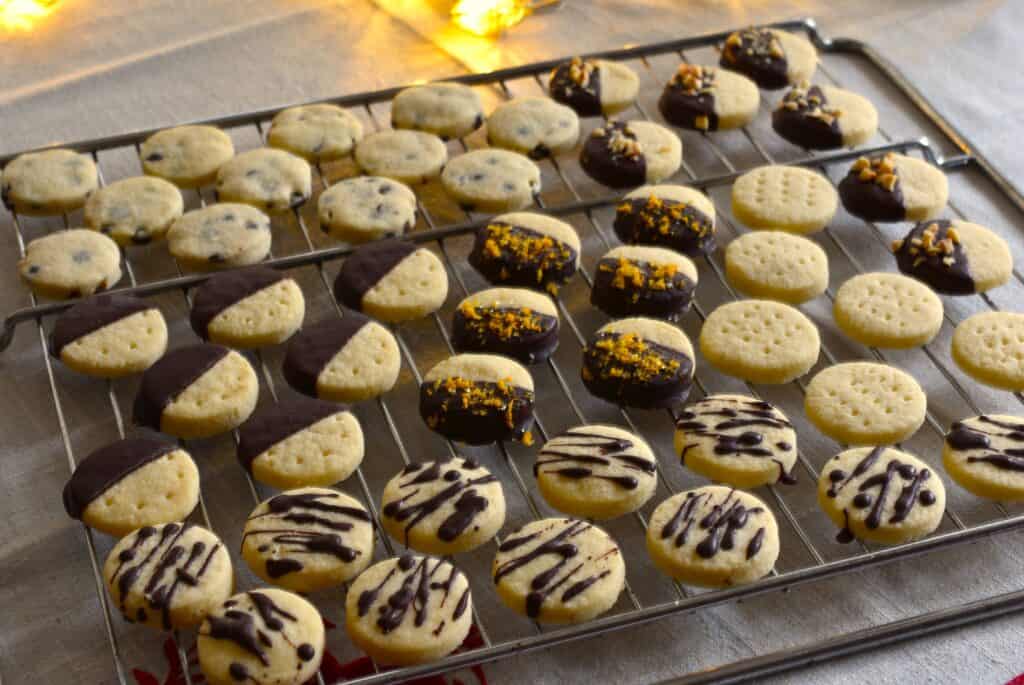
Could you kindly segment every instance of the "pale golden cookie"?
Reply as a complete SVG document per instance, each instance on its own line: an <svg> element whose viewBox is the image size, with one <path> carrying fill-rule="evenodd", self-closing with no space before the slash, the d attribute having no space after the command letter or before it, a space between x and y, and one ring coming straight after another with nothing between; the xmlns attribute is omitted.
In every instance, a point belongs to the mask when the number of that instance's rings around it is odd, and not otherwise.
<svg viewBox="0 0 1024 685"><path fill-rule="evenodd" d="M540 170L535 163L522 154L494 148L488 148L470 151L456 157L447 164L441 175L441 181L449 195L468 211L491 212L508 212L522 209L532 204L534 196L540 192L541 184Z"/></svg>
<svg viewBox="0 0 1024 685"><path fill-rule="evenodd" d="M103 378L115 378L142 372L158 360L166 351L168 336L166 323L159 309L138 298L113 294L102 294L85 299L69 309L58 318L50 335L50 352L70 368L80 373Z"/></svg>
<svg viewBox="0 0 1024 685"><path fill-rule="evenodd" d="M818 483L818 501L823 510L841 530L837 538L841 542L850 542L853 538L889 544L897 544L926 536L937 528L941 521L945 506L945 490L941 478L919 459L910 454L891 447L859 447L841 452L824 464Z"/></svg>
<svg viewBox="0 0 1024 685"><path fill-rule="evenodd" d="M27 215L43 215L67 213L82 207L88 197L98 186L98 171L92 159L87 155L64 149L56 149L20 155L6 165L0 178L0 196L4 205L16 213Z"/></svg>
<svg viewBox="0 0 1024 685"><path fill-rule="evenodd" d="M754 231L743 235L730 242L725 251L726 276L734 287L752 297L777 300L791 304L800 304L821 295L828 288L829 276L828 258L824 250L816 243L804 237L781 231Z"/></svg>
<svg viewBox="0 0 1024 685"><path fill-rule="evenodd" d="M337 239L353 243L360 243L387 237L398 237L412 229L416 221L417 197L409 187L397 181L380 177L360 176L343 180L324 191L318 199L318 213L321 230Z"/></svg>
<svg viewBox="0 0 1024 685"><path fill-rule="evenodd" d="M18 268L21 278L36 294L53 299L78 298L111 288L119 282L122 276L120 251L116 243L106 236L84 228L75 228L55 232L33 240L25 247L25 255L18 261Z"/></svg>
<svg viewBox="0 0 1024 685"><path fill-rule="evenodd" d="M955 328L952 340L952 357L963 371L980 382L1002 389L1017 392L1024 391L1024 313L988 311L976 314L963 321Z"/></svg>
<svg viewBox="0 0 1024 685"><path fill-rule="evenodd" d="M732 187L732 210L736 219L752 229L774 229L800 234L808 234L822 231L832 219L838 206L838 195L829 180L819 173L800 167L776 165L767 165L752 170L737 178Z"/></svg>
<svg viewBox="0 0 1024 685"><path fill-rule="evenodd" d="M305 160L289 152L273 148L261 148L241 153L221 166L217 174L216 190L219 201L248 204L271 213L280 213L304 204L311 196L312 179L311 168Z"/></svg>
<svg viewBox="0 0 1024 685"><path fill-rule="evenodd" d="M262 267L252 267L245 269L237 269L214 275L197 288L193 297L190 321L192 327L201 338L216 343L237 348L257 348L281 343L291 337L302 324L305 312L305 300L301 290L295 280L285 276L285 272Z"/></svg>
<svg viewBox="0 0 1024 685"><path fill-rule="evenodd" d="M806 387L805 410L809 419L820 430L841 444L862 445L891 444L901 442L915 433L924 421L927 407L926 396L917 381L907 373L891 366L869 362L848 362L834 365L819 372Z"/></svg>
<svg viewBox="0 0 1024 685"><path fill-rule="evenodd" d="M885 348L909 348L926 344L933 339L941 327L943 319L943 304L932 290L920 282L906 276L892 273L875 272L857 275L845 282L837 291L834 301L833 312L836 323L847 336L867 346Z"/></svg>
<svg viewBox="0 0 1024 685"><path fill-rule="evenodd" d="M1007 283L1013 275L1013 257L1007 243L998 235L981 225L960 220L939 219L918 223L904 238L893 241L892 248L899 268L902 272L927 284L938 293L953 295L967 295L984 292Z"/></svg>
<svg viewBox="0 0 1024 685"><path fill-rule="evenodd" d="M817 362L820 350L820 340L817 328L802 312L788 305L768 300L742 300L722 305L709 314L702 327L699 341L701 352L707 360L720 371L755 383L772 384L787 383L807 373Z"/></svg>
<svg viewBox="0 0 1024 685"><path fill-rule="evenodd" d="M230 203L220 203L187 212L173 223L167 235L168 249L181 265L192 270L209 270L256 264L266 258L270 250L272 239L269 219L263 212L246 204Z"/></svg>
<svg viewBox="0 0 1024 685"><path fill-rule="evenodd" d="M234 148L231 138L221 130L211 126L184 126L158 131L140 145L140 157L145 174L163 178L183 188L199 187L213 182L219 168L234 156Z"/></svg>
<svg viewBox="0 0 1024 685"><path fill-rule="evenodd" d="M579 137L579 119L572 109L544 97L525 97L515 99L498 106L487 119L488 142L491 146L509 149L527 155L534 160L570 150L576 145Z"/></svg>
<svg viewBox="0 0 1024 685"><path fill-rule="evenodd" d="M975 495L999 501L1024 501L1024 420L1017 416L993 414L973 417L954 423L944 438L943 461L946 470L955 481Z"/></svg>
<svg viewBox="0 0 1024 685"><path fill-rule="evenodd" d="M402 90L394 98L391 105L391 119L393 128L419 130L434 134L444 139L462 138L480 127L484 121L482 105L479 95L470 87L463 84L450 82L438 82L413 86Z"/></svg>
<svg viewBox="0 0 1024 685"><path fill-rule="evenodd" d="M368 175L388 177L410 185L424 183L439 175L447 160L448 155L446 146L437 136L420 131L402 130L385 130L368 135L357 144L355 152L355 159L360 168Z"/></svg>
<svg viewBox="0 0 1024 685"><path fill-rule="evenodd" d="M173 221L182 215L184 206L181 192L171 183L158 178L148 177L137 177L117 181L94 192L85 203L84 218L87 227L109 236L121 245L144 245L163 238Z"/></svg>
<svg viewBox="0 0 1024 685"><path fill-rule="evenodd" d="M267 139L268 145L290 152L311 162L332 161L349 155L357 142L363 137L363 127L359 120L352 114L338 106L329 104L314 104L287 108L273 117Z"/></svg>

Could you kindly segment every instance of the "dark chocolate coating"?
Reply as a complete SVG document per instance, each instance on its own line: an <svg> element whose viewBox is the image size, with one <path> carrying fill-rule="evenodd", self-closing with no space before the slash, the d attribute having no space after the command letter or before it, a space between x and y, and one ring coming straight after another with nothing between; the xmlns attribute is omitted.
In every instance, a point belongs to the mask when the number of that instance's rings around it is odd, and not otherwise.
<svg viewBox="0 0 1024 685"><path fill-rule="evenodd" d="M452 344L458 352L478 352L498 354L516 359L527 364L536 364L547 360L557 347L559 325L558 318L532 311L528 316L519 308L473 307L476 316L470 318L460 306L453 315ZM516 330L503 325L506 316L528 323L528 327L520 327Z"/></svg>
<svg viewBox="0 0 1024 685"><path fill-rule="evenodd" d="M934 242L945 240L952 223L947 220L931 220L917 224L906 236L895 253L897 264L900 271L927 284L937 292L949 295L967 295L976 293L976 284L971 274L968 256L961 242L953 242L953 252L947 255L943 252L932 254L914 245L914 240L919 240L930 226L935 225L939 228L935 233ZM952 258L952 264L945 264L945 258Z"/></svg>
<svg viewBox="0 0 1024 685"><path fill-rule="evenodd" d="M144 373L133 409L133 420L136 424L160 430L162 412L174 399L230 352L228 348L218 345L204 343L179 348L168 353Z"/></svg>
<svg viewBox="0 0 1024 685"><path fill-rule="evenodd" d="M549 83L549 93L554 100L571 108L580 116L601 116L603 112L600 98L601 88L600 69L595 66L591 72L588 82L583 88L569 77L570 61L556 67Z"/></svg>
<svg viewBox="0 0 1024 685"><path fill-rule="evenodd" d="M591 294L591 303L613 318L623 318L631 316L644 316L672 320L689 310L696 284L681 272L677 272L670 276L660 276L650 263L629 259L604 258L599 261ZM636 270L640 285L632 278L617 278L622 261L628 262L630 268ZM657 285L652 287L652 275Z"/></svg>
<svg viewBox="0 0 1024 685"><path fill-rule="evenodd" d="M859 172L851 169L838 185L839 196L845 209L852 215L867 221L876 222L899 222L907 218L900 181L898 179L895 186L891 192L873 181L863 181L859 179Z"/></svg>
<svg viewBox="0 0 1024 685"><path fill-rule="evenodd" d="M713 252L716 248L713 218L691 205L668 199L652 197L646 198L626 199L618 205L613 227L620 240L625 243L661 246L668 247L692 256L699 256Z"/></svg>
<svg viewBox="0 0 1024 685"><path fill-rule="evenodd" d="M772 41L776 40L769 30L761 28L750 28L737 33L741 41L739 45L732 45L727 41L721 52L720 66L743 74L750 78L762 89L777 90L786 87L789 83L788 74L788 62L784 55L780 57L771 55L770 48Z"/></svg>
<svg viewBox="0 0 1024 685"><path fill-rule="evenodd" d="M627 138L635 140L635 136L623 122L609 122L600 129L605 131L605 135L591 135L587 137L581 150L580 163L583 170L595 180L609 187L616 188L628 188L643 185L646 181L647 164L643 153L635 156L628 156L612 150L609 143L613 131L619 131Z"/></svg>
<svg viewBox="0 0 1024 685"><path fill-rule="evenodd" d="M470 264L491 283L520 286L540 290L549 290L563 284L577 271L577 250L550 236L531 229L502 222L493 221L477 231L473 248L468 259Z"/></svg>
<svg viewBox="0 0 1024 685"><path fill-rule="evenodd" d="M523 439L533 421L534 392L523 388L489 382L462 380L464 386L451 389L446 386L447 378L432 382L424 382L420 388L420 414L429 427L446 438L472 445L483 445L511 439ZM486 403L479 398L485 397L491 401Z"/></svg>
<svg viewBox="0 0 1024 685"><path fill-rule="evenodd" d="M138 469L177 449L177 445L165 440L150 438L134 438L120 440L105 446L89 454L77 467L63 490L63 501L65 509L69 516L78 519L88 505L121 480Z"/></svg>
<svg viewBox="0 0 1024 685"><path fill-rule="evenodd" d="M744 528L753 521L753 515L765 512L762 507L746 507L735 496L736 490L732 488L720 503L714 503L712 493L697 491L689 491L672 517L668 520L659 533L661 539L672 538L675 546L680 547L687 542L690 535L703 535L695 550L700 557L707 559L713 558L721 550L734 549L736 532ZM745 552L746 559L752 559L760 550L763 544L764 528L760 526L748 543ZM698 520L697 515L705 498L711 506L711 512Z"/></svg>
<svg viewBox="0 0 1024 685"><path fill-rule="evenodd" d="M193 330L204 340L209 339L208 326L217 315L242 300L286 278L281 272L270 268L257 266L243 269L222 272L211 277L197 289L191 310L190 321Z"/></svg>
<svg viewBox="0 0 1024 685"><path fill-rule="evenodd" d="M343 317L330 317L305 328L290 341L282 367L282 372L285 378L294 389L311 397L317 397L317 378L331 360L366 324L370 323L370 319L355 312L347 311Z"/></svg>
<svg viewBox="0 0 1024 685"><path fill-rule="evenodd" d="M62 349L67 345L91 333L132 315L155 307L134 296L107 294L102 294L90 297L78 303L66 311L57 319L50 337L50 350L52 355L59 358Z"/></svg>
<svg viewBox="0 0 1024 685"><path fill-rule="evenodd" d="M715 111L715 98L713 93L707 92L690 92L682 84L674 78L666 85L658 103L659 110L668 122L681 128L700 131L718 131L718 116ZM704 89L712 84L714 78L711 74L702 80L707 85ZM704 117L707 123L706 127L698 126L697 121L699 117Z"/></svg>
<svg viewBox="0 0 1024 685"><path fill-rule="evenodd" d="M818 150L827 150L841 148L844 144L839 118L835 118L829 123L816 116L811 116L811 108L804 102L796 110L781 106L772 112L772 128L784 139L805 149ZM817 86L811 86L807 91L807 95L819 98L823 106L828 104L824 92ZM788 94L783 103L791 99Z"/></svg>
<svg viewBox="0 0 1024 685"><path fill-rule="evenodd" d="M431 557L415 557L408 553L399 558L396 567L380 584L361 593L357 601L358 616L365 616L375 605L385 584L397 572L401 581L398 589L383 599L378 606L376 625L383 634L389 633L401 625L412 610L414 625L423 625L428 619L428 609L433 604L430 595L437 590L443 593L437 605L446 611L451 607L451 622L457 621L464 615L469 605L469 586L465 589L458 600L449 602L448 598L455 580L463 574L449 562ZM444 619L438 624L444 626Z"/></svg>
<svg viewBox="0 0 1024 685"><path fill-rule="evenodd" d="M253 461L261 454L283 440L309 427L323 419L346 410L344 405L308 398L300 397L283 401L255 413L239 428L237 454L239 461L247 471L251 472Z"/></svg>
<svg viewBox="0 0 1024 685"><path fill-rule="evenodd" d="M399 240L387 239L369 243L356 249L344 262L334 282L334 296L339 302L352 309L361 310L363 297L371 289L405 258L420 248L411 243Z"/></svg>
<svg viewBox="0 0 1024 685"><path fill-rule="evenodd" d="M643 340L647 349L644 354L667 364L669 368L659 370L655 373L642 370L640 364L622 361L601 346L601 342L613 342L622 337L619 333L601 333L584 348L581 375L584 384L593 395L619 405L649 409L671 407L684 400L690 389L693 361L680 351Z"/></svg>

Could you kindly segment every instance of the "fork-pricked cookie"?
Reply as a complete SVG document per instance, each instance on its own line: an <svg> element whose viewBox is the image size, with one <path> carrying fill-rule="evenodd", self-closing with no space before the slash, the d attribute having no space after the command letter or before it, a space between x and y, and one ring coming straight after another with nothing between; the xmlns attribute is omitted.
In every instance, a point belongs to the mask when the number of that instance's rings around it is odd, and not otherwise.
<svg viewBox="0 0 1024 685"><path fill-rule="evenodd" d="M954 331L951 348L952 358L962 370L976 380L994 387L1015 392L1024 391L1024 365L1020 364L1024 356L1024 314L1012 312L986 311L971 316L958 324Z"/></svg>
<svg viewBox="0 0 1024 685"><path fill-rule="evenodd" d="M396 240L381 240L358 247L344 262L334 283L334 297L346 306L386 322L397 322L421 318L435 312L445 301L448 291L447 271L437 256L430 250L412 243Z"/></svg>
<svg viewBox="0 0 1024 685"><path fill-rule="evenodd" d="M445 140L464 137L483 125L484 117L481 100L475 90L463 84L450 82L439 82L412 86L397 93L391 104L391 121L394 129L412 129L434 134Z"/></svg>
<svg viewBox="0 0 1024 685"><path fill-rule="evenodd" d="M639 91L639 78L633 70L623 64L606 60L574 58L557 66L552 72L549 83L549 93L554 100L573 109L581 116L609 116L629 107L635 100Z"/></svg>
<svg viewBox="0 0 1024 685"><path fill-rule="evenodd" d="M121 253L116 243L106 236L84 228L74 228L59 231L34 239L25 247L25 255L18 261L18 271L23 281L38 295L52 299L68 299L82 297L111 288L119 282L122 276L121 264Z"/></svg>
<svg viewBox="0 0 1024 685"><path fill-rule="evenodd" d="M831 86L820 86L801 83L793 87L780 102L772 114L772 128L784 139L805 149L822 150L859 146L867 142L876 133L878 126L878 114L873 104L861 95Z"/></svg>
<svg viewBox="0 0 1024 685"><path fill-rule="evenodd" d="M716 215L714 204L706 195L695 189L684 186L663 184L644 186L628 193L617 207L613 227L619 239L628 244L660 245L693 256L712 253L715 249Z"/></svg>
<svg viewBox="0 0 1024 685"><path fill-rule="evenodd" d="M234 148L231 138L223 131L215 127L203 125L190 125L161 130L155 133L142 143L138 152L145 174L163 178L182 188L196 188L213 182L220 167L234 156Z"/></svg>
<svg viewBox="0 0 1024 685"><path fill-rule="evenodd" d="M347 110L332 104L314 104L288 108L278 113L272 120L267 141L271 147L282 149L314 163L336 160L348 156L363 134L363 127L359 120Z"/></svg>
<svg viewBox="0 0 1024 685"><path fill-rule="evenodd" d="M852 339L872 347L891 348L908 348L927 344L936 336L943 322L943 304L937 295L924 284L901 274L874 272L857 275L843 283L836 293L833 304L833 316L840 329Z"/></svg>
<svg viewBox="0 0 1024 685"><path fill-rule="evenodd" d="M12 211L26 215L46 215L68 213L83 206L89 196L98 186L98 171L92 159L87 155L64 149L56 149L20 155L6 165L0 178L0 198L5 206Z"/></svg>
<svg viewBox="0 0 1024 685"><path fill-rule="evenodd" d="M723 46L720 61L722 67L742 73L749 77L762 88L772 90L781 89L788 85L810 80L817 66L818 57L814 46L806 39L791 33L769 28L751 27L733 33L727 38Z"/></svg>
<svg viewBox="0 0 1024 685"><path fill-rule="evenodd" d="M705 132L740 128L751 122L759 109L760 95L755 83L741 74L727 70L684 63L679 66L676 72L666 85L659 101L659 110L668 122L681 128Z"/></svg>
<svg viewBox="0 0 1024 685"><path fill-rule="evenodd" d="M193 329L204 340L237 348L257 348L281 343L291 337L301 325L305 314L305 299L296 281L277 270L258 266L230 271L214 275L197 288L192 303L190 322Z"/></svg>
<svg viewBox="0 0 1024 685"><path fill-rule="evenodd" d="M902 239L894 241L892 247L900 271L925 283L937 292L949 295L964 295L984 292L1007 283L1013 274L1013 256L1006 242L992 231L978 224L961 220L948 220L936 219L919 223Z"/></svg>
<svg viewBox="0 0 1024 685"><path fill-rule="evenodd" d="M729 243L725 251L726 275L731 285L751 297L776 300L790 304L801 304L818 296L826 291L829 281L828 256L819 245L810 239L783 231L753 231L740 236Z"/></svg>
<svg viewBox="0 0 1024 685"><path fill-rule="evenodd" d="M570 108L543 97L526 97L514 99L498 106L487 119L487 132L489 144L495 147L506 148L526 155L532 159L540 159L573 149L579 138L579 120L577 114Z"/></svg>
<svg viewBox="0 0 1024 685"><path fill-rule="evenodd" d="M494 353L510 357L526 364L536 364L547 360L558 346L559 320L557 308L549 296L522 288L492 288L467 296L459 305L453 315L451 340L456 350L460 352Z"/></svg>
<svg viewBox="0 0 1024 685"><path fill-rule="evenodd" d="M936 167L921 159L890 152L879 156L858 158L838 186L839 196L845 209L852 215L867 221L878 222L925 221L934 217L945 207L948 199L948 182L944 173Z"/></svg>
<svg viewBox="0 0 1024 685"><path fill-rule="evenodd" d="M84 205L84 219L86 226L112 238L120 245L144 245L163 238L173 222L182 215L184 208L181 192L170 182L154 177L137 177L117 181L92 193Z"/></svg>
<svg viewBox="0 0 1024 685"><path fill-rule="evenodd" d="M767 165L752 170L739 177L733 185L731 196L732 211L736 219L752 229L775 229L800 234L809 234L823 230L833 218L838 206L838 198L836 190L825 176L802 167L778 165Z"/></svg>
<svg viewBox="0 0 1024 685"><path fill-rule="evenodd" d="M416 222L417 198L413 191L403 183L387 178L371 176L361 176L339 181L321 194L318 200L318 213L321 231L333 237L351 243L361 243L388 237L398 237L411 230Z"/></svg>
<svg viewBox="0 0 1024 685"><path fill-rule="evenodd" d="M657 183L674 174L682 163L682 142L675 133L656 123L640 120L625 121L611 121L593 130L585 140L581 150L580 163L584 171L596 181L612 188L625 188Z"/></svg>

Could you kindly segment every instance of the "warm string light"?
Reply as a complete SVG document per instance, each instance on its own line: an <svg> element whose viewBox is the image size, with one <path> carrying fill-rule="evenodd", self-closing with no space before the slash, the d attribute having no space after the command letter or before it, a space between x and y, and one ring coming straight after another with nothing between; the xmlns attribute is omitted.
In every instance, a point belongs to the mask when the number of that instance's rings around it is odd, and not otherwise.
<svg viewBox="0 0 1024 685"><path fill-rule="evenodd" d="M522 0L458 0L451 11L453 21L460 27L476 35L483 36L489 36L497 34L508 28L521 22L531 11L530 3Z"/></svg>
<svg viewBox="0 0 1024 685"><path fill-rule="evenodd" d="M0 0L0 28L9 31L26 31L31 29L37 21L49 15L55 8L60 0Z"/></svg>

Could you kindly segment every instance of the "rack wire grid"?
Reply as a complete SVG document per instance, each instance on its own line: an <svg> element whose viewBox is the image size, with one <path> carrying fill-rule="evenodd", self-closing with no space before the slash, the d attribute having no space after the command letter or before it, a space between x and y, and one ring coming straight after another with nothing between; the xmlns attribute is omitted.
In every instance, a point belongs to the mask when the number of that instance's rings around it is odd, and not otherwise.
<svg viewBox="0 0 1024 685"><path fill-rule="evenodd" d="M716 591L685 587L654 572L642 546L647 514L666 496L701 483L679 465L671 446L672 412L623 410L593 398L583 389L578 372L581 345L607 319L588 304L596 260L615 243L610 226L617 198L587 178L569 153L540 162L544 187L536 199L537 209L563 217L578 229L584 246L580 272L556 299L563 320L561 347L547 364L532 369L537 387L536 434L541 442L580 422L614 422L645 436L658 454L659 491L641 512L602 524L621 544L627 561L627 588L606 616L578 626L543 628L501 607L490 588L489 564L495 550L493 543L457 560L472 580L477 644L435 663L392 670L377 669L351 683L394 683L469 667L860 570L1023 527L1024 510L980 500L951 485L937 462L946 425L967 415L1020 409L1024 395L1000 393L973 384L951 362L947 346L953 327L969 313L1014 302L1024 290L1024 277L1015 269L1013 282L990 296L944 299L947 314L939 338L910 352L866 348L841 337L830 319L836 283L865 270L892 270L887 244L905 229L867 224L842 213L817 239L830 257L831 284L825 295L803 307L822 330L822 355L813 372L838 361L862 358L902 366L921 379L930 399L926 425L904 445L933 465L951 487L941 529L924 539L891 547L836 543L834 526L817 509L814 490L820 465L842 447L818 434L802 415L803 379L784 386L754 386L719 374L698 360L692 399L714 392L745 392L768 399L788 413L801 435L797 486L769 486L757 490L779 519L782 549L776 571L756 583ZM763 97L758 121L743 130L706 134L684 131L684 168L671 180L701 188L715 201L722 245L740 232L729 211L728 186L744 170L767 163L788 163L818 169L836 183L856 156L893 150L925 158L951 175L950 213L996 226L1020 254L1021 237L1005 230L1024 215L1024 197L980 155L879 52L857 41L825 37L811 19L778 23L777 28L805 33L823 55L816 80L864 92L883 110L882 144L856 150L813 155L776 138L765 121L775 98ZM376 495L402 464L458 452L480 456L506 485L509 529L553 512L527 483L533 452L519 445L501 444L486 448L457 448L426 429L414 410L421 372L452 352L447 321L460 298L486 285L465 263L474 232L486 220L464 212L444 195L436 181L418 188L420 222L408 238L438 252L454 286L444 309L425 320L394 327L404 361L400 382L389 395L354 408L368 438L368 456L353 478L338 487L361 499L376 518ZM5 318L0 349L8 348L21 324L34 324L67 464L72 472L81 454L128 431L121 407L134 396L137 378L97 384L53 364L45 348L51 320L72 303L39 304L32 295L30 305ZM1013 611L1024 605L1023 589L696 671L680 682L737 682ZM313 202L275 221L273 268L288 269L304 288L309 319L342 314L330 291L330 279L350 247L322 243ZM243 512L271 493L236 465L233 442L225 438L188 443L203 473L203 493L194 518L237 549L245 514L228 514L228 502ZM194 339L186 323L190 290L208 276L184 275L163 248L151 246L125 250L122 262L129 285L118 290L154 298L169 320L172 346ZM593 54L628 63L641 74L641 94L634 108L620 116L658 120L656 98L679 61L714 63L726 32ZM82 526L117 683L129 683L126 657L152 660L154 641L150 631L128 629L114 616L100 573L101 560L113 542ZM545 92L546 75L561 59L451 79L474 86L491 102ZM699 295L681 325L693 340L709 310L739 296L724 279L721 253L699 260ZM138 146L152 130L63 145L90 154L100 169L123 176L138 175ZM240 149L262 145L265 125L281 107L203 122L226 128ZM353 110L371 130L387 125L389 102L399 87L331 99ZM261 404L291 392L279 373L282 350L274 348L248 354L261 376ZM31 238L74 224L75 216L43 219L9 216L19 253ZM191 636L173 635L186 683L200 681ZM350 160L315 168L320 188L355 172ZM325 616L343 617L343 588L314 598ZM464 140L448 142L452 155L487 143L478 131ZM376 556L393 555L396 545L377 527ZM242 588L259 584L235 555L236 569ZM213 199L211 190L189 192L187 206L197 207ZM338 653L353 649L339 636L328 643ZM584 135L602 122L584 119ZM57 493L41 507L58 506ZM904 138L891 131L915 131Z"/></svg>

